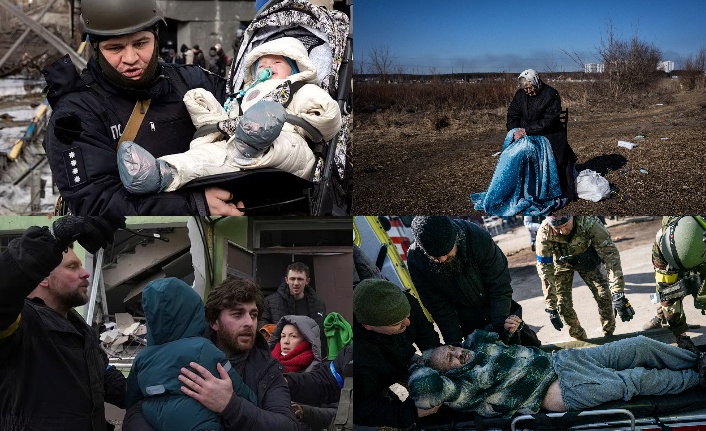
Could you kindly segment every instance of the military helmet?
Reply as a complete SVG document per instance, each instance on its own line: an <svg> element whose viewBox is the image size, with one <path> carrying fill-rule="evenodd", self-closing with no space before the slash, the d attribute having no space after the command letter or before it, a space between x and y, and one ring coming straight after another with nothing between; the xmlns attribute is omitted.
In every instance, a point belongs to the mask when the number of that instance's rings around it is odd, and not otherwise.
<svg viewBox="0 0 706 431"><path fill-rule="evenodd" d="M664 227L661 237L658 242L660 250L665 259L671 267L677 270L687 270L695 268L706 261L706 223L702 217L681 217Z"/></svg>
<svg viewBox="0 0 706 431"><path fill-rule="evenodd" d="M165 22L163 17L158 9L156 0L82 0L81 9L82 7L81 21L85 27L85 32L91 35L102 36L117 36L129 34L148 29L160 21Z"/></svg>

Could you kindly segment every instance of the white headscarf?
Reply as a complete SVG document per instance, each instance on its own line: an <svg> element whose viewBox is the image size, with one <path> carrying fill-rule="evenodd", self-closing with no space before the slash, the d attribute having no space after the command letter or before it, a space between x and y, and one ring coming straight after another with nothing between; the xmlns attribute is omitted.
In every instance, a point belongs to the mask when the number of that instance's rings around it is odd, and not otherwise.
<svg viewBox="0 0 706 431"><path fill-rule="evenodd" d="M541 82L539 75L535 70L531 69L527 69L518 75L518 80L525 79L532 84L533 88L534 86L536 91L541 87Z"/></svg>

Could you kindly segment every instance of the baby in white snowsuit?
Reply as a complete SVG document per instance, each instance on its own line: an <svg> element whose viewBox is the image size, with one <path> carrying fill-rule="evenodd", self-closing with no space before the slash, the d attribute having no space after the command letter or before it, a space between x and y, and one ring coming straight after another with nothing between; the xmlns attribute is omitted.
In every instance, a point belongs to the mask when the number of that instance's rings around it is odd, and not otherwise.
<svg viewBox="0 0 706 431"><path fill-rule="evenodd" d="M227 102L228 112L222 107L211 93L203 89L192 89L185 94L184 101L194 124L198 128L243 114L232 138L223 141L219 130L192 140L189 151L160 157L156 159L134 142L125 141L118 151L118 167L123 184L131 193L142 194L176 190L196 178L241 170L270 167L280 169L306 179L311 177L316 159L306 140L308 134L300 127L281 120L286 112L306 120L328 141L337 135L341 127L341 115L338 105L325 90L316 85L317 77L315 67L309 58L303 44L295 38L283 37L262 44L251 51L245 58L244 90L238 95L237 101ZM297 83L303 83L302 87L290 94ZM290 96L291 100L285 109L282 104ZM289 80L291 86L281 85Z"/></svg>

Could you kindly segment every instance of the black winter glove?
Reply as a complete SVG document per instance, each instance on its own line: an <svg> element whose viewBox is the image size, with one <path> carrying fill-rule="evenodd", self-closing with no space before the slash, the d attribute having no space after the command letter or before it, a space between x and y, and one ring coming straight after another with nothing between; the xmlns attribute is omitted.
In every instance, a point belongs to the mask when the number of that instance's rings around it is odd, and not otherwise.
<svg viewBox="0 0 706 431"><path fill-rule="evenodd" d="M623 322L631 320L635 314L634 310L627 299L621 291L620 293L612 293L612 304L614 312L614 316L617 318L618 314Z"/></svg>
<svg viewBox="0 0 706 431"><path fill-rule="evenodd" d="M563 327L563 323L559 315L557 310L549 309L545 309L545 311L550 314L549 315L550 321L555 328L556 330L560 331Z"/></svg>
<svg viewBox="0 0 706 431"><path fill-rule="evenodd" d="M65 216L55 221L51 228L52 234L64 249L71 243L75 241L79 242L88 252L93 254L113 241L113 237L116 230L125 227L125 218L107 218L91 216L86 217L76 216Z"/></svg>

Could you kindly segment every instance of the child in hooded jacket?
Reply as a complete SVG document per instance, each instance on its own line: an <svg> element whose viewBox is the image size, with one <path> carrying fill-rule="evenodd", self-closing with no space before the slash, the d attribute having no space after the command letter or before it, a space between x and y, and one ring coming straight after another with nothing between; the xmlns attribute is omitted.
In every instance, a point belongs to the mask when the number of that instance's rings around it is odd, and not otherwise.
<svg viewBox="0 0 706 431"><path fill-rule="evenodd" d="M143 399L142 411L148 423L158 431L200 431L211 430L218 431L223 429L218 414L209 410L196 400L181 392L182 383L178 379L181 368L188 367L190 362L196 362L206 368L215 376L220 376L217 367L219 363L226 369L232 381L235 394L256 404L256 396L233 369L225 354L203 335L207 327L203 302L199 296L189 285L176 278L165 278L150 282L144 290L142 302L148 327L147 340L148 345L137 354L127 380L126 405L127 409Z"/></svg>

